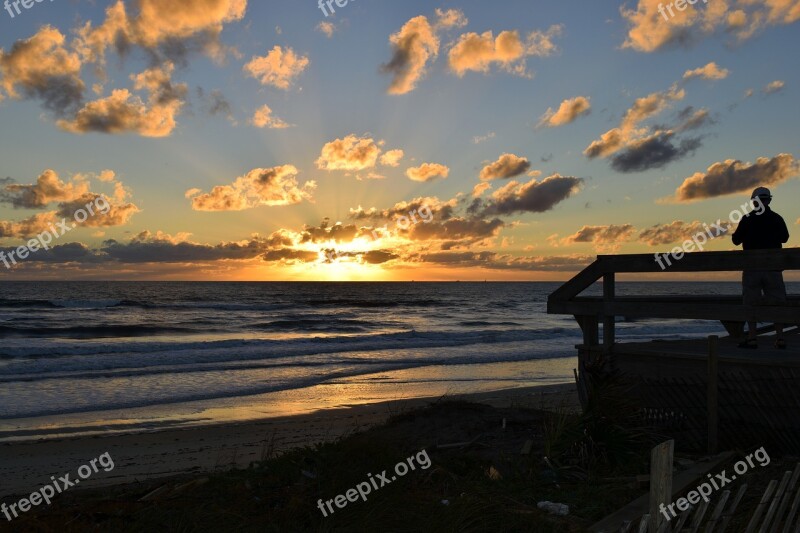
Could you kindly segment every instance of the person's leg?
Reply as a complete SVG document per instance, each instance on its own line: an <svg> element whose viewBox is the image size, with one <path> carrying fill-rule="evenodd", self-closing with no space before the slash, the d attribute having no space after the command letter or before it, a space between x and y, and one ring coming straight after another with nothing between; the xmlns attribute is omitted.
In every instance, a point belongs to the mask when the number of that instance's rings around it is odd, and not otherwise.
<svg viewBox="0 0 800 533"><path fill-rule="evenodd" d="M743 298L743 302L745 309L745 315L748 327L748 331L746 339L738 346L746 348L752 348L756 347L757 333L757 323L755 307L759 302L761 298L761 286L759 272L751 271L744 271L742 276Z"/></svg>
<svg viewBox="0 0 800 533"><path fill-rule="evenodd" d="M767 302L773 305L779 305L784 304L787 300L787 296L785 284L783 279L782 272L769 272L765 277L765 286L764 291ZM776 343L781 343L785 342L783 331L783 324L779 323L775 323L776 335Z"/></svg>

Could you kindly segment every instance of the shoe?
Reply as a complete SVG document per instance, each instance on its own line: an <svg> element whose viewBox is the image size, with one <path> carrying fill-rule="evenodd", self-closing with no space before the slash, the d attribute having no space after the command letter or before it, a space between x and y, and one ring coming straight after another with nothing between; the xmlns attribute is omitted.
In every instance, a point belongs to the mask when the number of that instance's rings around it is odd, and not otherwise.
<svg viewBox="0 0 800 533"><path fill-rule="evenodd" d="M775 343L775 347L779 349L787 349L787 345L785 340L781 338L782 339L776 339Z"/></svg>
<svg viewBox="0 0 800 533"><path fill-rule="evenodd" d="M757 349L758 347L757 339L755 338L748 338L738 344L739 349L740 348L747 349Z"/></svg>

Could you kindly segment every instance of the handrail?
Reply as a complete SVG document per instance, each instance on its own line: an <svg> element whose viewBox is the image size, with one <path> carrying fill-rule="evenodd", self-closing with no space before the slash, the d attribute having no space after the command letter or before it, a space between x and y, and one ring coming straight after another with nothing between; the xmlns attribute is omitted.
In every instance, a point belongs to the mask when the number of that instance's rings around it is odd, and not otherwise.
<svg viewBox="0 0 800 533"><path fill-rule="evenodd" d="M616 316L663 318L693 318L722 321L728 331L739 330L737 324L745 321L745 309L741 302L722 297L709 297L698 301L696 296L690 301L658 301L658 296L649 301L617 297L615 293L615 275L619 273L688 272L728 272L748 270L774 271L800 270L800 247L779 250L761 250L687 253L679 261L670 255L669 265L664 270L655 259L658 255L662 256L662 264L667 265L661 254L599 255L595 261L549 296L546 310L551 314L571 314L576 317L584 333L584 344L593 345L598 343L598 323L602 320L604 327L604 344L610 347L614 341L614 321ZM756 306L759 320L794 324L800 322L800 302L792 297L785 305ZM604 289L602 297L578 297L582 292L602 278Z"/></svg>

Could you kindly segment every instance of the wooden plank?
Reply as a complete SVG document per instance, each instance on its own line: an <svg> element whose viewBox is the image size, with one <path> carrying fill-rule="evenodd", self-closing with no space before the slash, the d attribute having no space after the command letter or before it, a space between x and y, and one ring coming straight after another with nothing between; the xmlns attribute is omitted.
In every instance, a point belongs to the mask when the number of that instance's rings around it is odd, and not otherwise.
<svg viewBox="0 0 800 533"><path fill-rule="evenodd" d="M603 318L603 343L606 348L610 350L613 346L615 342L615 315L605 315ZM606 303L612 303L616 295L615 286L616 286L614 273L606 273L603 278L603 298Z"/></svg>
<svg viewBox="0 0 800 533"><path fill-rule="evenodd" d="M683 492L691 486L695 486L698 479L704 476L709 472L716 470L718 466L734 457L736 453L729 451L719 454L703 462L697 463L673 477L673 490L671 498ZM629 503L617 511L599 521L590 527L589 531L595 532L616 530L625 520L635 520L648 512L650 501L650 495L646 494Z"/></svg>
<svg viewBox="0 0 800 533"><path fill-rule="evenodd" d="M690 529L691 533L697 533L709 506L709 502L705 501L702 501L696 511Z"/></svg>
<svg viewBox="0 0 800 533"><path fill-rule="evenodd" d="M673 462L674 456L674 440L669 440L654 447L651 451L650 490L650 532L656 532L663 522L668 520L660 511L661 505L665 506L671 503L672 499Z"/></svg>
<svg viewBox="0 0 800 533"><path fill-rule="evenodd" d="M681 531L691 515L691 508L681 514L678 519L675 525L674 531L679 532Z"/></svg>
<svg viewBox="0 0 800 533"><path fill-rule="evenodd" d="M686 253L681 260L677 261L672 260L672 264L666 268L666 272L697 272L720 271L765 270L800 270L800 249L796 248L779 250L762 250ZM604 272L628 273L633 272L664 272L655 260L655 254L629 254L627 255L599 255L597 260Z"/></svg>
<svg viewBox="0 0 800 533"><path fill-rule="evenodd" d="M789 512L785 521L785 525L782 533L790 533L794 519L797 514L800 507L800 490L798 490L796 494ZM798 527L800 527L800 520L798 523Z"/></svg>
<svg viewBox="0 0 800 533"><path fill-rule="evenodd" d="M705 533L712 533L715 527L721 516L727 502L730 497L731 492L728 490L724 490L721 494L720 498L711 515L705 529Z"/></svg>
<svg viewBox="0 0 800 533"><path fill-rule="evenodd" d="M733 502L728 510L723 513L723 520L719 530L717 533L724 533L733 517L734 516L738 506L742 499L748 487L749 486L745 483L738 490Z"/></svg>
<svg viewBox="0 0 800 533"><path fill-rule="evenodd" d="M595 315L605 315L622 316L634 318L679 318L720 321L743 321L747 318L744 306L740 304L697 303L690 306L684 303L652 303L624 301L618 298L610 302L604 302L600 299L589 300L557 302L548 307L548 314ZM796 323L799 311L797 306L787 305L780 306L755 306L759 321L769 322Z"/></svg>
<svg viewBox="0 0 800 533"><path fill-rule="evenodd" d="M746 530L745 533L753 533L756 529L765 509L770 501L778 484L778 480L773 480L768 484L767 488L754 512Z"/></svg>
<svg viewBox="0 0 800 533"><path fill-rule="evenodd" d="M786 471L773 498L762 525L758 533L766 533L770 530L770 526L775 518L776 513L792 475L792 471Z"/></svg>
<svg viewBox="0 0 800 533"><path fill-rule="evenodd" d="M719 405L718 390L718 348L719 340L718 336L710 336L708 340L709 344L707 387L707 413L708 435L708 453L717 453L718 449L718 434L719 416L718 409Z"/></svg>

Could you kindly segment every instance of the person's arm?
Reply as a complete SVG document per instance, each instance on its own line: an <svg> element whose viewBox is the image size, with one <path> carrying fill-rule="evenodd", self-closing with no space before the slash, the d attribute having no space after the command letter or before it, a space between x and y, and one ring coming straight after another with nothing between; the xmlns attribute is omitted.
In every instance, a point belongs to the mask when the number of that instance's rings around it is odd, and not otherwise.
<svg viewBox="0 0 800 533"><path fill-rule="evenodd" d="M737 246L741 245L743 243L746 232L746 226L748 219L746 215L740 222L736 230L732 236L733 244Z"/></svg>
<svg viewBox="0 0 800 533"><path fill-rule="evenodd" d="M780 227L781 225L779 236L783 244L787 243L790 237L787 226L784 219L779 216L780 222Z"/></svg>

